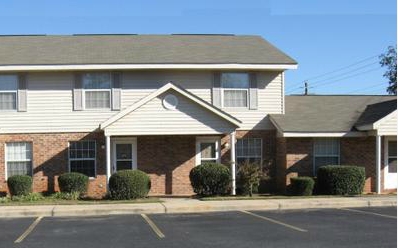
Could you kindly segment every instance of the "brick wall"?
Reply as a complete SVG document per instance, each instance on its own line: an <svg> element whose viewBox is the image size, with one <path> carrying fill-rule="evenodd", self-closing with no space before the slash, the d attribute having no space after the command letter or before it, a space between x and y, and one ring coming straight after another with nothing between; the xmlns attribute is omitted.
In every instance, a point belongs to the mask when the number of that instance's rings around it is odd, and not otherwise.
<svg viewBox="0 0 398 249"><path fill-rule="evenodd" d="M68 172L68 141L93 140L97 141L97 177L94 179L90 179L89 186L88 195L98 197L104 195L106 192L105 161L105 151L100 147L106 143L102 133L55 133L53 134L14 134L0 135L0 192L8 192L5 176L5 143L10 142L32 142L33 156L32 162L33 168L33 191L38 192L50 192L59 191L57 181L57 177L63 173Z"/></svg>
<svg viewBox="0 0 398 249"><path fill-rule="evenodd" d="M277 184L279 191L284 191L286 186L291 183L289 178L299 176L313 176L313 138L277 138L277 144L276 142L277 152ZM375 155L375 137L346 137L340 139L340 163L346 165L355 165L365 167L366 175L366 180L364 190L366 192L374 192L376 188L375 185L376 176ZM384 189L383 185L384 181L384 166L382 166L381 173L381 187ZM384 157L382 155L382 161L384 161Z"/></svg>
<svg viewBox="0 0 398 249"><path fill-rule="evenodd" d="M151 179L151 195L162 195L166 194L179 195L191 195L193 193L189 178L189 172L195 165L195 158L196 152L195 150L196 136L139 136L137 139L137 159L138 169L139 169L149 174Z"/></svg>

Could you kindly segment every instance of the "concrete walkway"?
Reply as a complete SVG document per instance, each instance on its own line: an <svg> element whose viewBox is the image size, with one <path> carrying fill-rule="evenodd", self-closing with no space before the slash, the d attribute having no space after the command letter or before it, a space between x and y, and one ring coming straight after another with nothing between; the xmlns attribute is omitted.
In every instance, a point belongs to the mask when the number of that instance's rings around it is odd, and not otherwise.
<svg viewBox="0 0 398 249"><path fill-rule="evenodd" d="M6 206L0 206L0 217L6 218L15 217L59 216L89 216L106 215L129 214L139 214L143 213L147 214L160 213L187 213L210 212L225 211L248 210L278 210L301 209L337 208L358 207L383 206L397 206L397 196L390 196L337 197L292 198L280 199L244 200L206 201L201 201L196 199L184 198L161 198L162 203L143 203L121 204L106 204L68 205Z"/></svg>

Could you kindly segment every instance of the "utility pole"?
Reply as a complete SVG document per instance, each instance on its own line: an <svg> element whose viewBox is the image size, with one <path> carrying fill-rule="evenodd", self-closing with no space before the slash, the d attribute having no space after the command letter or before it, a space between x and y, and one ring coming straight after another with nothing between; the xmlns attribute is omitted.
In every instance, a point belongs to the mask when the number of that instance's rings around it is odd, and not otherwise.
<svg viewBox="0 0 398 249"><path fill-rule="evenodd" d="M306 80L304 83L304 95L308 95L308 83Z"/></svg>

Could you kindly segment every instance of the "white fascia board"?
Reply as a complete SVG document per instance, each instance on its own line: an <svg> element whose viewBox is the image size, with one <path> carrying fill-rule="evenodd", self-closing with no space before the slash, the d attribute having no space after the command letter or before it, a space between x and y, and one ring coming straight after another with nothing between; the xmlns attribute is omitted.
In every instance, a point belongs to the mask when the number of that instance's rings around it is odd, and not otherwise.
<svg viewBox="0 0 398 249"><path fill-rule="evenodd" d="M242 69L265 70L279 70L296 69L298 68L297 64L238 64L232 63L234 64L92 64L48 65L6 65L0 66L0 72L11 71L59 71L82 70L107 70L140 69Z"/></svg>
<svg viewBox="0 0 398 249"><path fill-rule="evenodd" d="M360 132L283 132L283 137L362 137L367 135L366 133Z"/></svg>
<svg viewBox="0 0 398 249"><path fill-rule="evenodd" d="M129 113L132 112L149 101L167 91L172 89L196 103L208 110L223 118L233 124L239 127L241 122L237 120L226 115L218 110L214 108L209 104L207 104L194 98L184 91L175 86L171 83L167 83L167 84L155 91L140 100L134 104L121 111L104 122L99 126L102 130L111 124L115 122Z"/></svg>

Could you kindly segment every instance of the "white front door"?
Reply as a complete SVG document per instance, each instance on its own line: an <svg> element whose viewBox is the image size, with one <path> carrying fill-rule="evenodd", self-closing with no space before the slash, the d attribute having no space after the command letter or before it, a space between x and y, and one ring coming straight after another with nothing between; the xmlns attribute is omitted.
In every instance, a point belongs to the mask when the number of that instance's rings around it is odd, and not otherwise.
<svg viewBox="0 0 398 249"><path fill-rule="evenodd" d="M218 137L197 137L196 142L196 165L199 165L206 162L213 162L220 163L220 138Z"/></svg>
<svg viewBox="0 0 398 249"><path fill-rule="evenodd" d="M118 139L113 141L113 160L112 171L113 173L120 170L132 169L136 169L137 167L137 147L136 138L130 138L126 139Z"/></svg>
<svg viewBox="0 0 398 249"><path fill-rule="evenodd" d="M385 137L384 148L384 154L385 161L384 159L385 164L384 171L384 189L396 189L397 187L398 180L397 171L397 142L396 137Z"/></svg>

